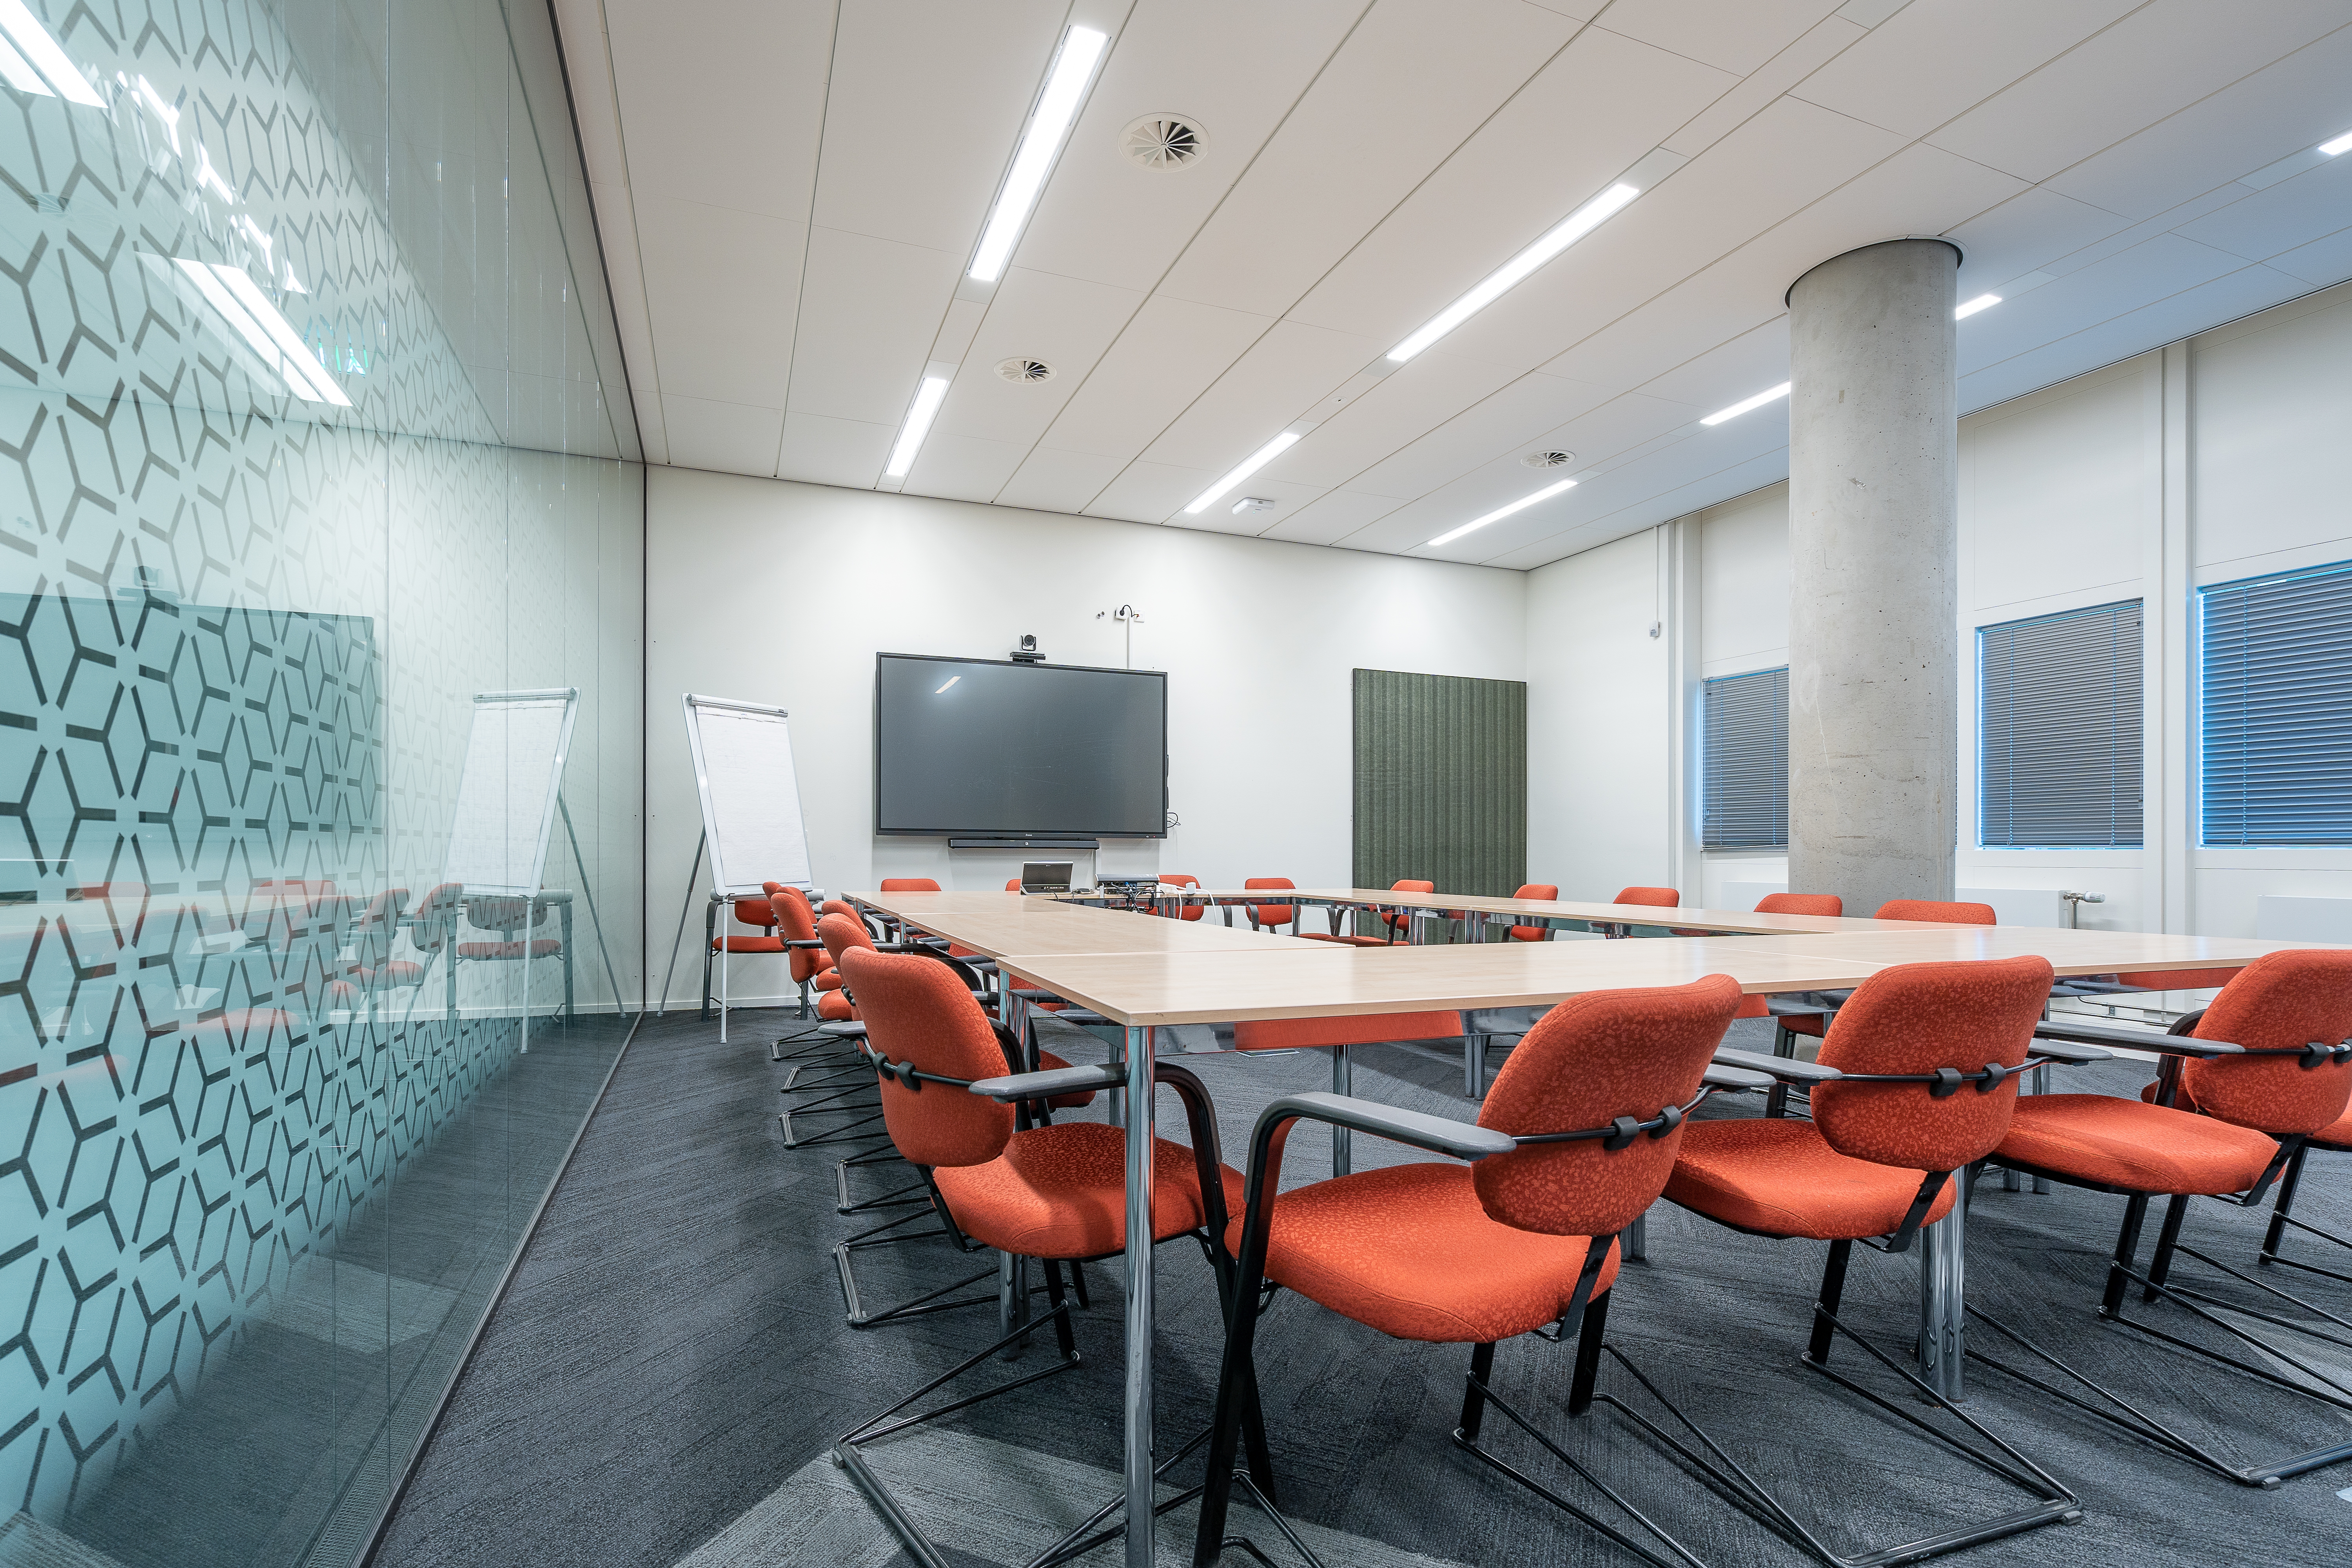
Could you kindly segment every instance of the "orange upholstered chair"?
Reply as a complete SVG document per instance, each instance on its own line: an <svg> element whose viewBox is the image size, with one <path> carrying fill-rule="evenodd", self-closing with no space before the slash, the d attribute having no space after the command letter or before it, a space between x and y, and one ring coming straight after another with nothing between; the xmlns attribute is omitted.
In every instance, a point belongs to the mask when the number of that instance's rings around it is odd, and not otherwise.
<svg viewBox="0 0 2352 1568"><path fill-rule="evenodd" d="M1754 906L1756 912L1814 916L1841 917L1843 912L1842 898L1836 896L1785 893L1765 895ZM1748 998L1738 1016L1742 1018L1770 1016L1766 996L1755 995Z"/></svg>
<svg viewBox="0 0 2352 1568"><path fill-rule="evenodd" d="M770 896L775 932L788 957L789 973L799 991L801 1018L811 1016L811 983L833 968L835 961L819 936L815 918L805 895L795 888L779 887Z"/></svg>
<svg viewBox="0 0 2352 1568"><path fill-rule="evenodd" d="M1558 885L1543 884L1521 885L1513 895L1514 899L1527 900L1557 901L1559 898ZM1546 926L1513 925L1508 930L1508 939L1523 942L1540 942L1549 940L1552 934L1552 928Z"/></svg>
<svg viewBox="0 0 2352 1568"><path fill-rule="evenodd" d="M919 956L882 953L852 944L840 960L869 1026L864 1051L877 1073L890 1142L928 1180L932 1207L950 1242L968 1253L990 1249L1016 1260L1043 1261L1060 1365L1019 1375L985 1393L903 1421L897 1413L1045 1325L1023 1321L1008 1334L842 1438L835 1455L878 1502L877 1510L919 1562L941 1561L861 1454L865 1443L1079 1363L1060 1266L1121 1253L1126 1246L1125 1131L1093 1121L1030 1126L1017 1107L1072 1087L1090 1089L1118 1086L1124 1071L1113 1066L1019 1074L1009 1044L948 967ZM1150 1239L1201 1238L1217 1268L1221 1299L1231 1295L1231 1271L1218 1240L1241 1194L1241 1176L1219 1162L1214 1111L1195 1077L1175 1064L1160 1063L1154 1074L1183 1101L1193 1145L1154 1140ZM852 1323L866 1327L888 1316L861 1311L846 1250L835 1250ZM1006 1304L1025 1321L1029 1290L1016 1262ZM897 1311L935 1310L940 1292ZM993 1262L949 1290L996 1275ZM995 1299L982 1296L951 1305L980 1305Z"/></svg>
<svg viewBox="0 0 2352 1568"><path fill-rule="evenodd" d="M544 894L536 897L476 896L463 901L467 924L494 934L491 940L457 941L454 956L460 962L516 962L524 964L524 996L529 997L530 962L554 956L562 962L566 1019L573 1013L573 978L571 943L560 938L528 934L544 929L554 900ZM568 931L569 905L564 904L564 918Z"/></svg>
<svg viewBox="0 0 2352 1568"><path fill-rule="evenodd" d="M1196 921L1203 917L1207 905L1189 900L1179 905L1175 917L1182 921ZM1198 877L1187 874L1162 873L1158 879L1160 883L1168 886L1198 888L1201 884Z"/></svg>
<svg viewBox="0 0 2352 1568"><path fill-rule="evenodd" d="M1234 1025L1234 1049L1244 1052L1314 1048L1331 1052L1333 1093L1344 1095L1352 1093L1352 1048L1354 1045L1454 1039L1465 1036L1462 1016L1454 1010L1418 1013L1243 1021ZM1333 1175L1347 1175L1350 1168L1350 1145L1347 1128L1334 1127L1332 1148Z"/></svg>
<svg viewBox="0 0 2352 1568"><path fill-rule="evenodd" d="M916 891L937 892L941 890L940 886L935 879L928 878L886 878L881 879L879 886L880 891Z"/></svg>
<svg viewBox="0 0 2352 1568"><path fill-rule="evenodd" d="M1884 1251L1906 1252L1922 1227L1943 1219L1963 1197L1968 1173L2000 1143L2019 1106L2018 1078L2036 1058L2034 1033L2053 978L2046 959L2028 955L2009 960L1911 963L1885 968L1857 987L1827 1030L1817 1065L1731 1051L1717 1058L1812 1084L1811 1121L1775 1117L1707 1121L1687 1129L1664 1197L1732 1230L1778 1238L1804 1238L1831 1244L1804 1363L1825 1372L1836 1333L1850 1331L1837 1316L1853 1242L1885 1236ZM1712 1471L1719 1488L1744 1508L1761 1503L1774 1524L1828 1562L1912 1562L1957 1547L2080 1516L2074 1494L1921 1380L1905 1373L1910 1387L2002 1451L2008 1465L1929 1427L1963 1456L2032 1494L2032 1505L1959 1529L1945 1519L1929 1537L1848 1559L1830 1553L1795 1514L1748 1478ZM1911 1421L1908 1409L1835 1373L1841 1385ZM2057 1046L2063 1059L2083 1059L2084 1051Z"/></svg>
<svg viewBox="0 0 2352 1568"><path fill-rule="evenodd" d="M1017 876L1007 879L1004 888L1005 891L1017 893L1022 890L1021 879Z"/></svg>
<svg viewBox="0 0 2352 1568"><path fill-rule="evenodd" d="M1400 908L1377 911L1387 931L1389 942L1393 942L1402 934L1410 941L1412 921L1426 912L1416 909ZM1392 882L1391 890L1423 894L1434 893L1434 881L1416 879L1402 879Z"/></svg>
<svg viewBox="0 0 2352 1568"><path fill-rule="evenodd" d="M1871 918L1878 920L1987 926L1997 925L1997 915L1992 906L1979 902L1909 900L1892 900L1881 904Z"/></svg>
<svg viewBox="0 0 2352 1568"><path fill-rule="evenodd" d="M772 896L782 884L768 882L761 897L733 899L730 911L735 922L756 928L751 933L719 931L710 937L705 963L704 984L706 1009L710 993L710 969L715 961L719 978L718 996L721 1021L721 1039L725 1038L730 1001L730 956L734 955L772 955L785 952L784 939L779 934Z"/></svg>
<svg viewBox="0 0 2352 1568"><path fill-rule="evenodd" d="M2304 1170L2305 1155L2314 1149L2327 1152L2352 1153L2352 1113L2348 1115L2308 1136L2290 1158L2278 1184L2278 1194L2258 1258L2259 1263L2282 1265L2331 1279L2345 1284L2352 1284L2352 1274L2286 1258L2283 1251L2289 1228L2351 1250L2352 1240L2291 1217Z"/></svg>
<svg viewBox="0 0 2352 1568"><path fill-rule="evenodd" d="M1251 904L1247 908L1253 930L1272 930L1292 924L1296 917L1296 907L1289 904ZM1245 878L1244 884L1245 889L1293 889L1296 884L1289 879L1279 877Z"/></svg>
<svg viewBox="0 0 2352 1568"><path fill-rule="evenodd" d="M1717 974L1681 987L1585 994L1559 1004L1537 1025L1501 1070L1475 1125L1340 1097L1295 1096L1274 1101L1258 1119L1250 1145L1245 1212L1228 1232L1239 1258L1193 1561L1213 1563L1224 1543L1231 1491L1258 1373L1252 1358L1263 1279L1394 1339L1474 1346L1456 1444L1527 1486L1536 1484L1479 1443L1486 1405L1531 1433L1536 1429L1489 1386L1496 1343L1558 1323L1579 1333L1569 1415L1580 1417L1595 1400L1607 1303L1617 1277L1616 1238L1657 1199L1739 993L1732 980ZM1412 1163L1280 1191L1281 1156L1293 1124L1309 1119L1476 1163ZM1253 1443L1245 1484L1263 1508L1272 1489L1265 1456ZM1589 1477L1578 1461L1539 1436L1550 1452ZM1433 1457L1408 1468L1423 1473L1439 1464Z"/></svg>
<svg viewBox="0 0 2352 1568"><path fill-rule="evenodd" d="M2237 973L2208 1008L2179 1020L2165 1037L2053 1019L2039 1026L2042 1037L2159 1052L2159 1078L2146 1100L2088 1094L2044 1094L2023 1100L1994 1158L2001 1165L2059 1184L2126 1197L2099 1316L2283 1386L2310 1394L2340 1410L2352 1410L2352 1381L2340 1370L2315 1369L2294 1348L2259 1340L2245 1321L2220 1319L2198 1304L2212 1298L2168 1284L2179 1256L2205 1259L2180 1245L2190 1198L2201 1196L2252 1208L2315 1135L2327 1134L2345 1120L2352 1090L2352 950L2273 952ZM2067 1373L2110 1406L2070 1400L2127 1431L2243 1484L2271 1488L2282 1479L2352 1458L2352 1444L2337 1444L2259 1464L2234 1463L2070 1368ZM2145 1303L2162 1301L2304 1374L2297 1382L2125 1316L2125 1299L2136 1283ZM2137 1268L2140 1235L2150 1200L2169 1198L2158 1242L2145 1275ZM2050 1354L1985 1316L1997 1331L2046 1358Z"/></svg>

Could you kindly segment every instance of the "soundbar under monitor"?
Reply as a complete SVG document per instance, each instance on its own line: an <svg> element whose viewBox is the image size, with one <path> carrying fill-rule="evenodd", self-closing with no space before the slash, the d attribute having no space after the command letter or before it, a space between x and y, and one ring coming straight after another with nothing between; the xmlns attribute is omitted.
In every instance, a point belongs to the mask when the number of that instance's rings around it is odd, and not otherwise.
<svg viewBox="0 0 2352 1568"><path fill-rule="evenodd" d="M876 831L880 834L977 836L1164 837L1167 796L1165 673L883 653L877 656L876 691Z"/></svg>

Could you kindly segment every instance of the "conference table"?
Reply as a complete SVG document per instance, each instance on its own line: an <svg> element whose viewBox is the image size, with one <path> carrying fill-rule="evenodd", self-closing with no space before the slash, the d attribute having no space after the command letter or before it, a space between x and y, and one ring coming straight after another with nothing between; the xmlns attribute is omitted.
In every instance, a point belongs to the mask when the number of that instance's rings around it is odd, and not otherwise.
<svg viewBox="0 0 2352 1568"><path fill-rule="evenodd" d="M1413 913L1408 941L1419 942L1423 916L1471 916L1476 924L1512 924L1591 930L1619 936L1634 928L1666 930L1677 933L1782 935L1889 929L1916 929L1936 923L1692 908L1431 893L1425 894L1371 889L1209 889L1164 884L1150 894L1094 891L1050 896L1061 902L1087 905L1127 903L1137 898L1150 899L1164 912L1182 904L1201 903L1230 910L1236 905L1303 905L1328 908L1335 916L1345 910L1399 910Z"/></svg>
<svg viewBox="0 0 2352 1568"><path fill-rule="evenodd" d="M1004 974L1096 1012L1121 1030L1115 1050L1128 1078L1113 1106L1123 1109L1127 1164L1125 1500L1127 1568L1153 1568L1156 1445L1153 1437L1151 1214L1154 1029L1171 1025L1549 1005L1591 991L1685 984L1714 973L1730 974L1748 994L1850 989L1893 964L2042 955L2060 976L2240 967L2268 952L2313 944L2090 930L1968 926L1671 910L1675 928L1715 930L1725 919L1774 926L1658 941L1352 946L1086 906L1048 897L996 892L848 893L850 901L993 960ZM1921 1233L1921 1376L1948 1398L1962 1394L1965 1205L1958 1205ZM1544 903L1568 918L1608 925L1656 925L1668 911L1654 907L1448 897L1420 897L1423 906L1450 909ZM1188 897L1305 901L1301 889L1181 890ZM1412 897L1374 889L1323 890L1391 907Z"/></svg>

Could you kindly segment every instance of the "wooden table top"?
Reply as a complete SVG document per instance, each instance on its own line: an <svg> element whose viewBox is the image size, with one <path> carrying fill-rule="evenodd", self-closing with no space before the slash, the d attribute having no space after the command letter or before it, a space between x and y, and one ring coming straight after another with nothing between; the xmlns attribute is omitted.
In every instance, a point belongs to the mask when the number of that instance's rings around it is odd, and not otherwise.
<svg viewBox="0 0 2352 1568"><path fill-rule="evenodd" d="M1336 944L1223 926L1221 922L1170 920L1146 913L1096 909L1041 897L1002 892L899 892L845 894L850 900L894 916L911 926L989 957L1129 953L1146 954L1265 952L1316 953L1339 951Z"/></svg>
<svg viewBox="0 0 2352 1568"><path fill-rule="evenodd" d="M2267 952L2314 944L2160 934L1945 926L1809 936L1716 936L1664 941L1360 948L1324 943L1297 944L1326 951L1311 959L1302 952L1042 955L1004 964L1022 978L1128 1025L1147 1026L1471 1007L1545 1005L1587 991L1684 984L1711 973L1728 973L1751 994L1851 988L1893 963L2042 954L2062 976L2124 971L2239 967Z"/></svg>
<svg viewBox="0 0 2352 1568"><path fill-rule="evenodd" d="M1746 934L1824 933L1854 931L1934 929L1935 922L1895 921L1848 917L1825 917L1692 908L1530 900L1444 893L1422 894L1380 889L1343 888L1268 889L1198 889L1186 886L1162 886L1160 898L1264 904L1315 903L1469 911L1493 915Z"/></svg>

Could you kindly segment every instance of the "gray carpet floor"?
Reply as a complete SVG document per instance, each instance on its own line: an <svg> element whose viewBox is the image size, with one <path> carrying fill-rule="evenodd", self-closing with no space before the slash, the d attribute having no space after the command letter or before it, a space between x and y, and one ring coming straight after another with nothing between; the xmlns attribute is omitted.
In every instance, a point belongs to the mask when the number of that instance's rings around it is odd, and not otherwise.
<svg viewBox="0 0 2352 1568"><path fill-rule="evenodd" d="M507 1565L730 1568L791 1563L891 1565L906 1561L825 1455L832 1439L993 1337L992 1311L957 1312L861 1332L845 1327L829 1248L871 1218L835 1213L834 1148L784 1149L775 1116L782 1074L763 1045L791 1021L774 1014L726 1046L693 1019L649 1020L624 1063L450 1405L376 1557L383 1568ZM1662 1205L1649 1220L1649 1263L1627 1268L1612 1310L1610 1340L1769 1487L1816 1501L1831 1542L1851 1552L2017 1505L2017 1496L1796 1363L1824 1249L1741 1236ZM1286 1296L1260 1328L1266 1415L1286 1507L1333 1564L1622 1564L1633 1559L1461 1456L1450 1444L1467 1350L1394 1342ZM2305 1476L2267 1493L2230 1484L1974 1368L1969 1409L2078 1491L2086 1520L1969 1549L1955 1563L2143 1568L2342 1563L2352 1558L2352 1464ZM871 1451L958 1567L1014 1562L1113 1494L1119 1455L1118 1269L1090 1266L1093 1307L1076 1315L1084 1366ZM2187 1359L2092 1317L2121 1201L2084 1192L2008 1193L1993 1179L1978 1193L1969 1258L1970 1300L2246 1458L2352 1441L2352 1418ZM1572 1348L1529 1338L1501 1347L1496 1386L1719 1568L1804 1561L1604 1410L1571 1423L1561 1410ZM1157 1360L1162 1443L1182 1442L1206 1424L1220 1339L1210 1273L1194 1246L1160 1249ZM1194 1055L1234 1159L1258 1108L1278 1093L1328 1083L1321 1057ZM1395 1046L1359 1050L1356 1091L1393 1103L1466 1116L1456 1052ZM1911 1259L1858 1252L1847 1296L1851 1320L1895 1354L1915 1328L1918 1268ZM902 1300L972 1268L940 1241L863 1253L859 1279L872 1300ZM2314 1158L2301 1211L2314 1222L2352 1230L2352 1158ZM2189 1237L2224 1260L2249 1261L2261 1229L2256 1215L2202 1203ZM2066 1087L2132 1093L2149 1069L2122 1062L2072 1075ZM1322 1134L1304 1130L1291 1142L1288 1184L1328 1170ZM1494 1445L1550 1481L1562 1476L1531 1442L1493 1424ZM1163 1561L1184 1561L1190 1508L1163 1521ZM1418 1155L1358 1137L1356 1168ZM903 1181L903 1167L852 1173L859 1196ZM1237 1507L1234 1525L1292 1562L1264 1521ZM1894 1379L1842 1348L1840 1364L1893 1394ZM2314 1281L2312 1294L2352 1317L2352 1288ZM1101 1047L1068 1035L1052 1044L1073 1059L1099 1059ZM1726 1096L1702 1113L1753 1114L1755 1100ZM1602 1384L1646 1410L1630 1378L1612 1369ZM1181 1137L1176 1100L1167 1096L1160 1130ZM2352 1352L2318 1345L2313 1356L2352 1366Z"/></svg>

